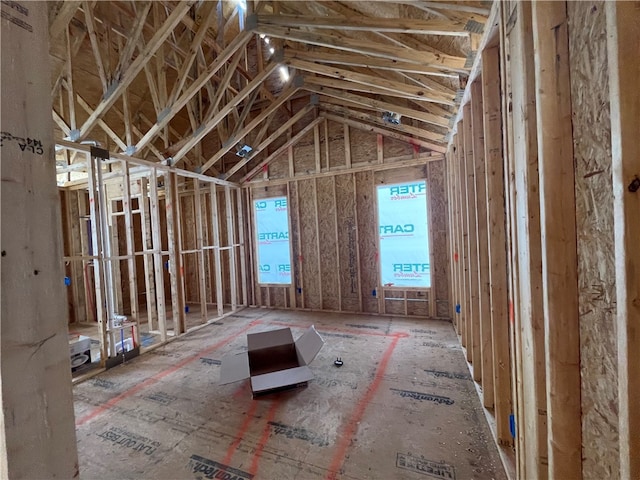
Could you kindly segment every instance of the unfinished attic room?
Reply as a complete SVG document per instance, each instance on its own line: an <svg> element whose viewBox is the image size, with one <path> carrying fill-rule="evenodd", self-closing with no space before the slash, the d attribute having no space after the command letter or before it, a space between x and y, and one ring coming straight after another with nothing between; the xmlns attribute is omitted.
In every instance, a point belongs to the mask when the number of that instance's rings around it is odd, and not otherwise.
<svg viewBox="0 0 640 480"><path fill-rule="evenodd" d="M640 479L640 1L293 1L278 0L1 1L1 156L0 479L17 480L72 479L225 480Z"/></svg>

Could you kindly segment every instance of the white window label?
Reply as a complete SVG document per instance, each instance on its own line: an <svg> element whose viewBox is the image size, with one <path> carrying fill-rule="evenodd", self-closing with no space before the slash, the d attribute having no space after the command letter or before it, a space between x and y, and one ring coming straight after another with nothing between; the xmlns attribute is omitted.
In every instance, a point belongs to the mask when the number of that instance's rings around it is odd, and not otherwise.
<svg viewBox="0 0 640 480"><path fill-rule="evenodd" d="M285 197L254 200L254 206L256 230L258 282L262 284L291 284L291 266L289 240L288 217L287 201Z"/></svg>

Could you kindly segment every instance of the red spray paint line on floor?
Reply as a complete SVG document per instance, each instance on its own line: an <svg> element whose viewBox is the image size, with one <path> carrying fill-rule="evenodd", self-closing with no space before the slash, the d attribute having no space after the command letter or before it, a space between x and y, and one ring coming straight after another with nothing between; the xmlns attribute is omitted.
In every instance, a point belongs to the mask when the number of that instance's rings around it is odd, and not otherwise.
<svg viewBox="0 0 640 480"><path fill-rule="evenodd" d="M349 447L358 425L364 415L366 408L373 398L380 385L393 352L400 338L407 336L403 334L396 334L391 343L385 352L380 362L373 381L369 386L364 396L358 402L349 420L337 446L336 452L330 465L327 480L336 480L338 474L342 466Z"/></svg>
<svg viewBox="0 0 640 480"><path fill-rule="evenodd" d="M266 420L266 424L261 437L256 447L251 466L248 473L249 473L255 477L257 475L258 465L262 452L268 441L271 431L271 422L273 422L276 412L280 404L279 399L276 399L271 405L267 414Z"/></svg>
<svg viewBox="0 0 640 480"><path fill-rule="evenodd" d="M255 326L262 323L260 319L256 319L248 325L240 330L211 346L201 350L181 361L171 367L156 374L142 382L116 396L77 420L76 427L81 426L108 410L123 400L134 395L144 389L156 383L163 378L173 373L187 365L197 360L202 356L212 352L225 345Z"/></svg>
<svg viewBox="0 0 640 480"><path fill-rule="evenodd" d="M260 402L253 400L249 409L246 413L244 421L241 426L236 435L234 440L227 450L226 454L222 462L224 465L228 465L244 436L249 427L255 420L255 413Z"/></svg>

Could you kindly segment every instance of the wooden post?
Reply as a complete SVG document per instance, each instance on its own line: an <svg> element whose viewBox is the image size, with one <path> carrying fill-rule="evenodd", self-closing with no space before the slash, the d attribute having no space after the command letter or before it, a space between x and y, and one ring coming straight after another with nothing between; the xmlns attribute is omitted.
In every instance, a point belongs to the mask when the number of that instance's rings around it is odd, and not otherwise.
<svg viewBox="0 0 640 480"><path fill-rule="evenodd" d="M199 293L201 324L206 323L208 318L207 313L207 297L206 290L205 267L205 260L206 252L204 248L203 235L203 225L200 183L200 179L193 179L194 199L194 204L196 220L196 257L198 264Z"/></svg>
<svg viewBox="0 0 640 480"><path fill-rule="evenodd" d="M531 3L522 2L515 5L517 17L510 33L511 82L513 107L513 150L508 153L513 159L513 172L515 180L515 193L514 218L516 230L515 246L517 250L519 311L522 339L523 403L520 407L524 415L524 423L520 426L526 438L524 457L526 464L526 478L547 479L547 426L544 335L544 320L542 296L541 254L537 148L536 129L536 112L535 97Z"/></svg>
<svg viewBox="0 0 640 480"><path fill-rule="evenodd" d="M28 17L6 2L1 5L2 17L0 21L2 86L0 131L10 133L11 139L4 138L2 149L1 228L0 299L0 405L2 412L0 422L0 478L79 478L69 355L66 299L63 281L61 212L56 183L50 89L48 7L46 3L15 3L28 12Z"/></svg>
<svg viewBox="0 0 640 480"><path fill-rule="evenodd" d="M172 172L165 176L165 197L167 217L167 240L169 252L169 266L172 310L173 328L176 335L186 332L185 306L183 293L182 258L179 242L179 216L178 214L179 206L177 186L177 178L176 173Z"/></svg>
<svg viewBox="0 0 640 480"><path fill-rule="evenodd" d="M510 431L509 417L513 412L512 402L509 342L509 323L506 235L505 224L505 190L502 139L502 123L500 89L499 46L484 49L482 56L482 85L484 120L485 157L486 163L485 173L487 198L487 246L489 261L489 271L491 328L493 353L494 400L497 440L500 445L509 446L513 443Z"/></svg>
<svg viewBox="0 0 640 480"><path fill-rule="evenodd" d="M211 183L210 188L210 195L213 235L215 266L216 299L218 317L221 317L224 313L224 305L222 281L222 269L220 245L220 228L216 184Z"/></svg>
<svg viewBox="0 0 640 480"><path fill-rule="evenodd" d="M167 337L165 299L162 251L162 247L159 216L158 185L158 177L156 168L152 168L150 179L151 184L150 199L150 208L151 224L153 247L153 261L155 277L155 284L158 326L162 342L165 342Z"/></svg>
<svg viewBox="0 0 640 480"><path fill-rule="evenodd" d="M155 330L155 321L157 317L155 293L155 286L153 268L153 256L151 243L152 239L151 226L151 221L149 211L148 186L148 178L144 177L140 179L141 191L141 195L139 201L139 207L141 214L142 245L143 247L143 259L145 274L145 293L147 308L147 313L148 331Z"/></svg>
<svg viewBox="0 0 640 480"><path fill-rule="evenodd" d="M550 478L580 478L582 474L582 460L580 358L580 320L578 302L575 190L573 151L571 94L569 72L569 51L566 2L533 2L533 30L535 54L536 101L540 194L540 222L542 242L542 268L548 424L548 469Z"/></svg>
<svg viewBox="0 0 640 480"><path fill-rule="evenodd" d="M238 236L240 264L240 272L242 295L242 305L246 307L248 304L248 281L246 263L246 245L245 243L247 223L245 221L244 207L242 189L238 188L236 191L238 227Z"/></svg>
<svg viewBox="0 0 640 480"><path fill-rule="evenodd" d="M229 186L225 186L225 204L226 208L227 230L229 253L229 271L230 285L231 307L232 311L237 310L237 272L235 230L235 224L233 215L233 211L231 191Z"/></svg>
<svg viewBox="0 0 640 480"><path fill-rule="evenodd" d="M462 182L465 178L464 151L464 135L463 128L466 120L463 117L458 124L457 145L457 157L456 161L457 167L456 184L457 182L459 212L458 217L458 227L459 259L458 274L459 280L459 293L460 316L462 327L462 345L467 349L465 354L468 361L470 358L470 344L471 334L468 323L468 318L469 314L467 306L468 296L467 288L469 283L468 279L466 263L468 258L466 244L467 240L466 225L466 199L464 193L466 190L466 183Z"/></svg>
<svg viewBox="0 0 640 480"><path fill-rule="evenodd" d="M136 263L134 255L133 222L131 208L131 198L130 185L129 166L126 161L122 161L121 166L123 173L123 202L122 200L125 224L126 246L126 255L130 257L127 259L130 303L130 315L132 320L136 322L133 332L133 338L135 345L140 345L138 328L139 314L139 308L137 294L137 286Z"/></svg>
<svg viewBox="0 0 640 480"><path fill-rule="evenodd" d="M606 10L611 111L612 163L614 206L616 283L618 355L620 462L620 478L640 478L640 386L640 249L637 244L640 237L640 224L637 219L640 208L640 191L637 187L640 176L640 146L638 142L638 132L640 113L640 94L637 87L640 76L640 63L638 59L640 32L640 2L607 2Z"/></svg>
<svg viewBox="0 0 640 480"><path fill-rule="evenodd" d="M471 85L471 98L473 149L473 155L475 167L476 227L477 246L478 296L478 304L477 319L479 326L480 365L473 366L481 369L482 391L483 404L487 408L494 408L494 395L493 348L491 330L489 286L488 269L489 269L486 190L483 112L482 83L481 76Z"/></svg>

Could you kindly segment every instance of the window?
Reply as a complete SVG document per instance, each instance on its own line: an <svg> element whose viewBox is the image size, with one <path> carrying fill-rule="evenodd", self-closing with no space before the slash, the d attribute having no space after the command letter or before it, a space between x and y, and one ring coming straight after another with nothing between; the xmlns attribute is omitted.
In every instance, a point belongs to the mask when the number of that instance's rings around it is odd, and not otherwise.
<svg viewBox="0 0 640 480"><path fill-rule="evenodd" d="M377 186L379 233L379 241L381 282L382 286L430 288L431 284L428 226L427 219L427 191L426 180L414 182L390 185Z"/></svg>
<svg viewBox="0 0 640 480"><path fill-rule="evenodd" d="M291 284L291 269L287 201L286 197L277 197L273 198L254 200L254 209L256 230L258 283L265 284Z"/></svg>

